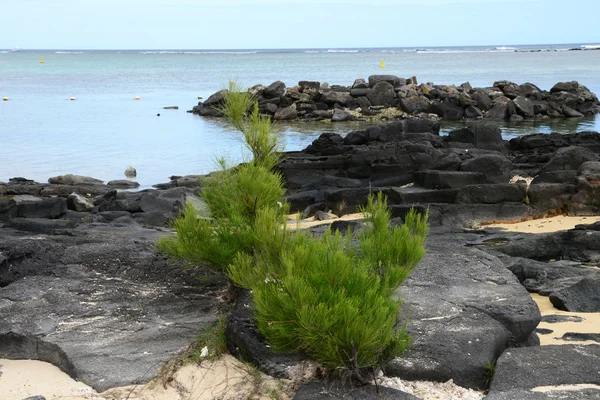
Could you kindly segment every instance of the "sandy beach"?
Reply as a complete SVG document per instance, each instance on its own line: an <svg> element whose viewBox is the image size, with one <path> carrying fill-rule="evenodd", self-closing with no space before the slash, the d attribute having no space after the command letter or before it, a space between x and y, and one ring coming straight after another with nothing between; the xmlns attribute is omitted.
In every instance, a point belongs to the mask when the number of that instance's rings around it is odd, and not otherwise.
<svg viewBox="0 0 600 400"><path fill-rule="evenodd" d="M539 307L542 316L554 315L567 316L583 319L581 322L561 322L555 323L541 322L537 328L552 330L552 333L539 335L541 345L572 344L594 344L598 345L598 342L592 341L569 341L561 339L566 332L589 333L600 333L600 313L583 313L567 312L556 309L552 304L548 297L533 293L532 297ZM486 228L500 228L504 231L526 233L547 233L572 229L577 225L582 224L590 224L600 221L600 216L577 217L573 216L557 216L557 217L533 220L510 224L499 224L487 225Z"/></svg>

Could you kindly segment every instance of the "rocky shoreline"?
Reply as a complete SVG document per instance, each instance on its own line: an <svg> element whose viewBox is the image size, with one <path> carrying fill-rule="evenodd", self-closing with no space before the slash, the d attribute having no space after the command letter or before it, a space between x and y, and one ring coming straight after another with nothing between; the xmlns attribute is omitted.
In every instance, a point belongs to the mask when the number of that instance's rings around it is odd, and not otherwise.
<svg viewBox="0 0 600 400"><path fill-rule="evenodd" d="M464 387L489 391L487 399L597 398L600 394L600 346L575 344L539 346L540 311L528 292L549 296L555 306L569 311L600 312L600 228L594 224L542 235L504 232L489 228L472 229L493 221L515 221L560 214L600 215L600 134L596 132L524 136L504 142L498 128L478 124L439 137L439 124L433 120L407 119L345 135L324 134L302 151L288 153L278 167L286 180L290 205L304 217L331 221L333 229L361 229L361 221L337 221L340 216L357 211L370 192L384 191L397 224L411 207L429 212L431 227L425 258L400 290L413 343L408 352L388 364L385 379L452 381ZM92 179L68 174L43 184L20 178L0 184L0 358L45 360L99 391L148 381L158 374L162 366L198 335L201 328L214 325L220 316L227 315L226 336L230 352L254 363L261 370L280 379L293 379L306 361L302 355L273 354L251 320L252 301L243 295L230 305L227 281L197 265L188 266L157 253L155 239L170 232L169 223L188 200L201 212L207 211L197 192L201 187L197 176L175 177L155 190L121 191ZM368 389L350 393L315 382L299 390L294 399L320 399L327 391L341 398L369 398ZM408 399L415 397L391 388L385 395ZM537 389L547 385L555 388L544 394ZM325 226L308 228L319 235ZM589 385L572 391L567 385Z"/></svg>
<svg viewBox="0 0 600 400"><path fill-rule="evenodd" d="M577 82L559 82L548 91L542 89L531 83L518 84L510 81L495 81L491 87L473 88L469 82L459 85L437 85L429 82L419 84L416 77L406 79L391 75L372 75L366 79L356 79L351 86L335 85L313 81L300 81L297 86L289 87L279 80L267 86L259 84L248 89L256 98L261 113L271 116L274 120L291 121L308 121L329 120L333 122L374 119L436 118L450 121L483 119L517 121L530 120L544 120L560 118L579 118L600 113L600 103L596 95ZM216 109L223 103L223 90L200 102L188 112L207 117L222 116Z"/></svg>

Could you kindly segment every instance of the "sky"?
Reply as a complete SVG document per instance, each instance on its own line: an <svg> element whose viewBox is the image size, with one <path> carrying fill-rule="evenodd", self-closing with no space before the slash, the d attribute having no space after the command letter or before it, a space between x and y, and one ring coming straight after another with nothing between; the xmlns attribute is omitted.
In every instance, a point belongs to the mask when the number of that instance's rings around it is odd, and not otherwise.
<svg viewBox="0 0 600 400"><path fill-rule="evenodd" d="M65 0L2 0L0 4L0 48L45 49L235 49L314 48L403 47L584 43L600 44L600 29L596 28L600 12L600 0L351 0Z"/></svg>

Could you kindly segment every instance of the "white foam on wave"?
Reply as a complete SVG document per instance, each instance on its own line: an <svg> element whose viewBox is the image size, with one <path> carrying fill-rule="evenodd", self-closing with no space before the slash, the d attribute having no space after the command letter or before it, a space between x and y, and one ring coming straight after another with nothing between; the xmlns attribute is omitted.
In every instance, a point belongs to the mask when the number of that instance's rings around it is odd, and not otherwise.
<svg viewBox="0 0 600 400"><path fill-rule="evenodd" d="M84 52L78 51L56 51L55 54L84 54Z"/></svg>
<svg viewBox="0 0 600 400"><path fill-rule="evenodd" d="M583 45L580 47L586 50L593 50L600 49L600 44L595 44L597 45Z"/></svg>
<svg viewBox="0 0 600 400"><path fill-rule="evenodd" d="M426 50L416 50L416 53L421 54L454 54L471 53L488 52L490 51L482 50L430 50L424 49Z"/></svg>
<svg viewBox="0 0 600 400"><path fill-rule="evenodd" d="M259 53L259 51L141 51L140 54L255 54Z"/></svg>
<svg viewBox="0 0 600 400"><path fill-rule="evenodd" d="M513 51L518 49L514 47L502 46L498 46L500 47L496 47L495 50L500 51Z"/></svg>
<svg viewBox="0 0 600 400"><path fill-rule="evenodd" d="M334 49L330 49L326 51L329 53L357 53L360 51L358 50L348 50Z"/></svg>

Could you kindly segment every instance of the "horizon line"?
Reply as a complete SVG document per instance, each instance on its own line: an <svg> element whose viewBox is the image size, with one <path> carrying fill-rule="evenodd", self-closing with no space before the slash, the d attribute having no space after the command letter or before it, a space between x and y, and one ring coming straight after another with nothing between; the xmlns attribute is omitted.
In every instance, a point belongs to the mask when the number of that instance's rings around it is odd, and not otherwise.
<svg viewBox="0 0 600 400"><path fill-rule="evenodd" d="M75 51L236 51L287 50L328 50L332 49L347 50L374 49L409 49L432 48L452 48L506 46L550 46L587 45L600 45L600 42L575 42L573 43L539 43L517 44L496 44L474 45L447 45L399 46L351 47L338 47L334 46L322 47L293 47L271 48L86 48L23 48L16 46L9 48L0 48L0 50L13 50L17 49L21 51L58 51L62 50Z"/></svg>

